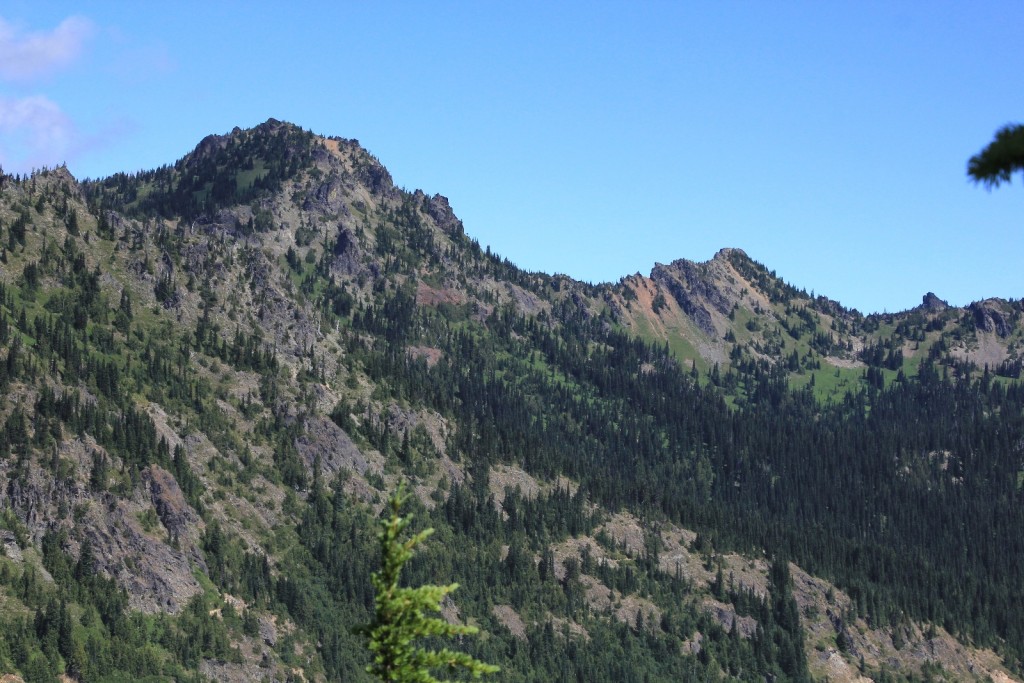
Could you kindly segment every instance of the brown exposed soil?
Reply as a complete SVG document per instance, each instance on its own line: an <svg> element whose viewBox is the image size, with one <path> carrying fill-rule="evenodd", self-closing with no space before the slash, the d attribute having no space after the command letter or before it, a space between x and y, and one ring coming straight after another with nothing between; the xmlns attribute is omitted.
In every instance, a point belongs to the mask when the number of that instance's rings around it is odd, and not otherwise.
<svg viewBox="0 0 1024 683"><path fill-rule="evenodd" d="M440 289L432 287L422 281L417 283L416 304L423 306L437 306L443 303L458 305L466 303L466 295L462 292L450 289Z"/></svg>

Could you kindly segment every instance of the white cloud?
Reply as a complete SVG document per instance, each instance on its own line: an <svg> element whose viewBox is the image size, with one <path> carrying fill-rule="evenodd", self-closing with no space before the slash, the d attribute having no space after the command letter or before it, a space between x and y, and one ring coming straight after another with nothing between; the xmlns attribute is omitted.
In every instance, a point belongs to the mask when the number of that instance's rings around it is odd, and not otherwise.
<svg viewBox="0 0 1024 683"><path fill-rule="evenodd" d="M6 172L25 172L41 166L54 166L65 161L81 145L74 124L57 103L41 93L17 97L0 96L0 162ZM84 17L73 16L65 19L54 29L47 31L30 31L0 18L0 81L32 83L73 63L80 55L85 44L95 32L93 23Z"/></svg>
<svg viewBox="0 0 1024 683"><path fill-rule="evenodd" d="M64 20L50 32L25 32L0 17L0 78L12 81L31 81L68 65L78 57L84 44L94 34L94 26L89 20L82 17L73 16Z"/></svg>
<svg viewBox="0 0 1024 683"><path fill-rule="evenodd" d="M26 172L45 165L52 167L64 162L74 150L76 138L75 127L69 118L56 103L41 95L20 98L10 98L0 97L0 141L0 162L5 172Z"/></svg>

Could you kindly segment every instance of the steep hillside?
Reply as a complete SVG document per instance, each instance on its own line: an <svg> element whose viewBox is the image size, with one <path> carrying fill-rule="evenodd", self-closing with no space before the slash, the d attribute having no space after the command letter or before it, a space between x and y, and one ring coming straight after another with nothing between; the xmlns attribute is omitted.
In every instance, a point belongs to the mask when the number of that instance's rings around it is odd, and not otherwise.
<svg viewBox="0 0 1024 683"><path fill-rule="evenodd" d="M1014 608L1024 596L1016 569L1024 559L1024 392L1020 387L1021 303L992 300L955 310L930 296L913 312L869 317L795 290L738 250L724 250L705 265L680 261L600 287L520 269L471 240L444 197L397 189L386 169L354 140L321 137L272 119L255 128L207 138L172 167L81 183L61 168L0 181L0 669L28 680L145 678L365 680L366 649L351 628L369 620L376 555L375 518L398 481L410 481L418 523L438 530L410 568L409 582L460 582L444 617L480 625L484 637L459 645L502 668L499 680L855 680L859 677L985 679L1021 671L1024 621Z"/></svg>

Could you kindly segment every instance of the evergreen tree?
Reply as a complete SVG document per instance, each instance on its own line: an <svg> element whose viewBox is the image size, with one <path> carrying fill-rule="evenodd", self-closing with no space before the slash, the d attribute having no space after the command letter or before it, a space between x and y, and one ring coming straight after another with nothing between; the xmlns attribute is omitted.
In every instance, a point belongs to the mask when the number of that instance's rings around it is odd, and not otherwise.
<svg viewBox="0 0 1024 683"><path fill-rule="evenodd" d="M967 173L975 183L982 183L989 189L1010 181L1012 173L1024 170L1024 124L1009 124L997 131L992 142L969 160Z"/></svg>
<svg viewBox="0 0 1024 683"><path fill-rule="evenodd" d="M413 555L414 548L433 533L433 528L428 528L403 540L404 533L411 520L411 515L402 517L399 511L408 497L402 485L389 500L390 516L382 522L379 537L381 552L381 569L373 573L371 580L376 592L375 620L363 629L369 639L369 648L373 654L373 661L366 670L383 681L399 683L439 683L429 669L444 667L451 672L464 667L477 679L481 674L498 672L498 667L481 662L469 655L447 649L427 650L413 644L414 639L426 637L448 637L474 634L479 630L473 626L453 625L440 618L425 616L427 611L440 612L440 601L459 586L454 583L446 586L428 585L417 587L399 587L401 569Z"/></svg>

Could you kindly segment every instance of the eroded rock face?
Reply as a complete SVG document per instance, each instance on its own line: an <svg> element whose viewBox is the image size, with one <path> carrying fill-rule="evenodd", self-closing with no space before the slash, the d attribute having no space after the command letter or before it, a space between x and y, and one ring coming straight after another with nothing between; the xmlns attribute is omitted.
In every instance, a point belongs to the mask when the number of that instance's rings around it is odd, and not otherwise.
<svg viewBox="0 0 1024 683"><path fill-rule="evenodd" d="M0 554L10 559L18 565L23 561L23 556L20 548L17 542L16 535L11 531L0 529Z"/></svg>
<svg viewBox="0 0 1024 683"><path fill-rule="evenodd" d="M658 263L652 270L650 278L668 290L685 314L690 317L701 330L710 336L717 336L709 306L724 315L730 311L731 305L728 298L714 283L713 279L702 273L697 263L680 259L667 266Z"/></svg>
<svg viewBox="0 0 1024 683"><path fill-rule="evenodd" d="M969 308L975 324L979 330L990 333L994 332L1001 338L1005 338L1012 333L1013 328L1009 321L999 309L987 302L973 302Z"/></svg>
<svg viewBox="0 0 1024 683"><path fill-rule="evenodd" d="M191 542L181 542L178 547L166 543L168 531L161 526L146 532L138 518L139 507L133 502L106 495L102 506L92 505L86 523L82 525L84 537L91 542L96 560L96 568L112 577L128 591L130 607L147 612L164 611L177 614L202 589L193 575L193 566L205 571L205 563Z"/></svg>
<svg viewBox="0 0 1024 683"><path fill-rule="evenodd" d="M175 538L179 539L179 543L202 525L202 520L192 507L188 504L174 476L156 464L152 464L142 471L141 480L144 487L148 488L152 503L163 526ZM197 554L196 560L201 562L202 556Z"/></svg>
<svg viewBox="0 0 1024 683"><path fill-rule="evenodd" d="M35 467L8 481L0 495L0 505L11 507L25 524L34 543L39 543L46 532L63 529L69 533L63 550L76 558L85 539L91 543L96 569L112 577L128 591L130 606L147 612L164 611L177 613L201 588L192 573L195 567L205 572L206 564L195 542L202 530L202 520L186 502L176 481L170 473L152 464L140 473L140 484L130 498L119 498L113 493L93 490L75 478L54 478L50 473ZM155 509L158 523L145 529L140 519L146 511ZM21 558L17 546L6 543L8 539L0 537L8 556L17 561ZM74 520L60 510L75 511ZM74 453L69 446L64 452Z"/></svg>
<svg viewBox="0 0 1024 683"><path fill-rule="evenodd" d="M342 178L337 175L328 179L318 186L316 190L308 194L303 204L303 209L307 211L313 211L325 214L339 214L347 218L352 217L344 200L347 187Z"/></svg>
<svg viewBox="0 0 1024 683"><path fill-rule="evenodd" d="M52 491L47 487L42 486L34 472L31 471L27 478L13 477L5 488L6 500L0 496L0 502L5 507L9 507L15 511L28 528L36 540L41 539L43 528L46 522L47 510L55 502L51 497L51 493L60 493L59 488L55 487Z"/></svg>
<svg viewBox="0 0 1024 683"><path fill-rule="evenodd" d="M331 270L332 274L351 279L363 272L368 270L364 264L364 253L360 245L359 240L351 228L339 223L336 239L334 243L333 253L334 257L331 264Z"/></svg>
<svg viewBox="0 0 1024 683"><path fill-rule="evenodd" d="M312 466L317 455L321 456L325 473L332 475L341 469L351 470L361 475L365 475L370 466L367 459L343 429L330 420L322 417L314 417L306 420L304 434L296 440L296 447L308 467Z"/></svg>
<svg viewBox="0 0 1024 683"><path fill-rule="evenodd" d="M729 631L735 627L739 635L744 638L752 638L757 629L757 621L751 617L736 615L735 607L707 597L703 603L704 610L719 623L724 630Z"/></svg>

